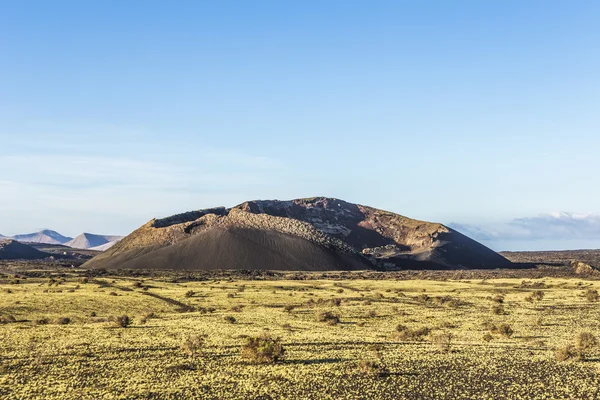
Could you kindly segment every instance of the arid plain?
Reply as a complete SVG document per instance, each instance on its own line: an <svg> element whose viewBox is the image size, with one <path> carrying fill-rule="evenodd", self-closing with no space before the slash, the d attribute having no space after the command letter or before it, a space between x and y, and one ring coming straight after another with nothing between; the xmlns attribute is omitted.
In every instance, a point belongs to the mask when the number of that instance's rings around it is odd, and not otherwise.
<svg viewBox="0 0 600 400"><path fill-rule="evenodd" d="M425 399L429 398L466 399L515 399L598 398L600 394L600 353L596 341L600 330L598 293L600 282L583 277L535 278L535 274L517 270L511 279L490 273L432 272L411 276L388 274L385 279L371 279L376 275L357 272L338 274L316 273L301 274L287 273L243 279L239 275L192 278L181 275L90 275L85 271L42 271L6 274L0 278L0 396L4 398L85 399L199 398L298 399L321 398Z"/></svg>

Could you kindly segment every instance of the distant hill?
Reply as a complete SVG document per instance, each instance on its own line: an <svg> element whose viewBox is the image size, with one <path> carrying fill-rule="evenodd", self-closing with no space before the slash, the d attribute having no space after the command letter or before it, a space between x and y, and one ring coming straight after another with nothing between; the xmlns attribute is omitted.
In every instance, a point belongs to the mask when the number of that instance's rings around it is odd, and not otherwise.
<svg viewBox="0 0 600 400"><path fill-rule="evenodd" d="M290 270L333 270L437 268L448 269L508 267L512 265L507 259L475 241L444 225L411 219L394 213L326 197L290 200L249 201L232 208L220 207L190 212L161 219L153 219L126 237L111 248L83 265L90 268L161 269L181 269L186 270L207 269Z"/></svg>
<svg viewBox="0 0 600 400"><path fill-rule="evenodd" d="M49 254L42 252L30 246L11 239L9 239L0 241L0 260L8 260L25 259L29 260L46 258L46 257L50 256Z"/></svg>
<svg viewBox="0 0 600 400"><path fill-rule="evenodd" d="M62 235L57 232L50 230L43 230L38 232L27 234L21 234L13 236L10 238L20 242L29 243L61 244L64 244L73 239L70 237L66 237Z"/></svg>
<svg viewBox="0 0 600 400"><path fill-rule="evenodd" d="M82 233L75 238L63 244L72 248L83 249L87 249L98 250L103 251L109 248L123 238L122 236L110 235L102 235L87 233Z"/></svg>
<svg viewBox="0 0 600 400"><path fill-rule="evenodd" d="M101 251L105 251L109 249L116 244L122 239L122 237L119 239L115 240L105 243L105 244L89 248L88 250Z"/></svg>

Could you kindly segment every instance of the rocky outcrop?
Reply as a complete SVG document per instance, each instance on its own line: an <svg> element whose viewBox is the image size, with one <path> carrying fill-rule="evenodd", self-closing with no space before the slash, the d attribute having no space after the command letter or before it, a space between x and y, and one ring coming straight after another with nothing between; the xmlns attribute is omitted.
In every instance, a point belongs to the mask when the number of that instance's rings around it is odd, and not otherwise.
<svg viewBox="0 0 600 400"><path fill-rule="evenodd" d="M594 267L589 264L579 261L573 260L575 261L571 261L570 265L574 273L580 275L588 275L598 273L598 269Z"/></svg>

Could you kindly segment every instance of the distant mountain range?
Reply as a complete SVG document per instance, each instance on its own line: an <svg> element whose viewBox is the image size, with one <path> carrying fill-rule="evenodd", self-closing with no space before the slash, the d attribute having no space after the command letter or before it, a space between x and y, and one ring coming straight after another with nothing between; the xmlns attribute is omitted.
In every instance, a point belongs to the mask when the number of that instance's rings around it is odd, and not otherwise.
<svg viewBox="0 0 600 400"><path fill-rule="evenodd" d="M88 233L83 233L75 238L63 244L73 248L81 249L85 249L98 250L103 251L111 247L124 237L120 236L112 235L100 235Z"/></svg>
<svg viewBox="0 0 600 400"><path fill-rule="evenodd" d="M64 244L73 238L63 236L57 232L50 230L43 230L38 232L26 234L18 234L9 238L16 240L20 242L34 243L55 244Z"/></svg>
<svg viewBox="0 0 600 400"><path fill-rule="evenodd" d="M46 229L38 232L26 234L20 234L8 237L0 234L0 238L5 239L12 239L24 243L33 243L57 245L63 245L78 249L85 249L102 251L106 250L123 238L122 236L112 235L102 235L87 233L83 233L75 238L64 236L57 232L52 230Z"/></svg>

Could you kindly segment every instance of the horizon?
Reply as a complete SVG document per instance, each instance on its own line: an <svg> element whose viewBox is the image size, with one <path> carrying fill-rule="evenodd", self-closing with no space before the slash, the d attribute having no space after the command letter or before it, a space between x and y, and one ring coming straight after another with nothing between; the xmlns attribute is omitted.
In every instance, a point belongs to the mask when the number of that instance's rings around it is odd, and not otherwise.
<svg viewBox="0 0 600 400"><path fill-rule="evenodd" d="M85 232L124 236L153 218L222 205L228 207L252 199L294 199L318 193L390 211L416 219L444 223L495 250L553 250L600 248L600 189L595 185L597 149L600 144L600 83L597 79L600 57L596 49L600 31L597 21L600 4L591 2L467 2L329 2L226 4L192 2L156 3L33 1L3 5L1 14L0 113L0 159L4 172L0 180L0 234L8 236L50 229L71 237Z"/></svg>

